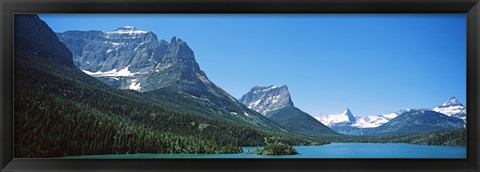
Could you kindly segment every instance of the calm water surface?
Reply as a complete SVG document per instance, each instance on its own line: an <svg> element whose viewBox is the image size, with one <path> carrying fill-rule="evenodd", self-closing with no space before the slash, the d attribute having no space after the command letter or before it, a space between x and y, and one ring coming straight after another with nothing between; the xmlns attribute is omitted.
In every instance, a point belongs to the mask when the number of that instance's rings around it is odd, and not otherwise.
<svg viewBox="0 0 480 172"><path fill-rule="evenodd" d="M78 156L71 156L65 158L102 158L115 158L113 159L124 158L466 158L466 147L446 146L432 146L408 144L387 144L365 143L333 143L328 145L316 146L293 146L300 154L296 155L274 156L269 156L243 153L237 154L126 154L104 155ZM262 147L243 147L244 152L251 152Z"/></svg>

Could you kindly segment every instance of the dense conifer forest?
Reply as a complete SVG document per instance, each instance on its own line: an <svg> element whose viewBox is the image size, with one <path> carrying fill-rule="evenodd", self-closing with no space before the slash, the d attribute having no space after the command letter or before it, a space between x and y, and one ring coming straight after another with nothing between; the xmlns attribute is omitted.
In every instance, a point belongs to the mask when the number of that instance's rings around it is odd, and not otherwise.
<svg viewBox="0 0 480 172"><path fill-rule="evenodd" d="M120 90L107 86L77 69L63 66L40 59L21 51L17 51L15 63L15 130L17 134L15 138L16 147L15 152L15 157L50 157L74 155L106 154L119 153L237 153L242 151L238 146L263 145L264 137L279 136L284 142L293 145L301 145L322 144L327 142L317 139L309 139L295 136L280 132L271 132L243 125L224 122L203 116L184 109L177 111L172 110L169 103L162 104L160 100L155 101L140 93L133 91Z"/></svg>

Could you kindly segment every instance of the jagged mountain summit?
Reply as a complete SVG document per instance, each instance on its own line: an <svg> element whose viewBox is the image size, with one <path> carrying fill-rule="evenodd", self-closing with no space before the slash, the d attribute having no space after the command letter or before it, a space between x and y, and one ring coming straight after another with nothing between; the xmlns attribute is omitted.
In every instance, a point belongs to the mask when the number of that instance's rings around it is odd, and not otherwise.
<svg viewBox="0 0 480 172"><path fill-rule="evenodd" d="M308 114L295 107L288 90L288 87L284 85L280 86L270 85L272 86L265 87L255 86L247 93L240 98L240 101L248 107L266 116L276 122L280 124L289 131L294 133L311 136L336 135L335 132L324 125Z"/></svg>
<svg viewBox="0 0 480 172"><path fill-rule="evenodd" d="M196 102L213 109L201 114L209 114L215 112L216 116L233 121L241 121L265 128L278 130L279 128L265 117L248 108L222 89L214 84L200 68L193 51L186 42L178 38L174 37L168 42L164 40L158 40L156 35L152 32L139 30L132 26L125 26L112 31L68 31L57 34L60 40L72 51L75 64L84 72L111 86L121 89L130 89L142 92L151 97L177 101L182 98L186 102ZM201 105L194 104L184 105L195 108ZM165 97L166 93L170 97Z"/></svg>
<svg viewBox="0 0 480 172"><path fill-rule="evenodd" d="M352 127L361 128L374 128L382 125L386 123L400 114L412 110L410 109L403 109L396 112L384 114L376 115L370 115L362 117L360 116L353 115L349 108L342 113L340 114L323 115L319 115L315 117L315 118L324 124L328 126L333 126L341 124L344 125L348 125Z"/></svg>
<svg viewBox="0 0 480 172"><path fill-rule="evenodd" d="M316 119L328 126L332 126L338 124L345 124L352 125L356 123L357 119L350 110L350 109L347 108L343 113L339 114L330 115L326 115L318 116Z"/></svg>
<svg viewBox="0 0 480 172"><path fill-rule="evenodd" d="M466 107L461 103L460 103L456 97L453 97L441 105L437 106L438 107L433 108L433 111L438 112L444 114L448 116L459 118L465 121L466 119Z"/></svg>
<svg viewBox="0 0 480 172"><path fill-rule="evenodd" d="M125 26L112 31L105 32L101 31L68 31L61 33L57 33L58 38L67 45L73 54L73 59L76 66L87 72L94 73L98 76L127 76L142 72L154 70L156 64L160 62L164 52L168 45L166 41L158 41L156 35L151 32L141 31L132 26Z"/></svg>
<svg viewBox="0 0 480 172"><path fill-rule="evenodd" d="M340 133L345 134L358 135L359 133L359 128L352 125L356 124L359 117L353 115L353 114L349 108L347 108L343 113L339 114L327 115L317 116L316 119L317 120L326 125L333 130Z"/></svg>
<svg viewBox="0 0 480 172"><path fill-rule="evenodd" d="M264 87L256 86L251 89L248 93L242 96L239 100L249 108L254 110L264 115L271 111L285 107L290 106L294 106L290 96L287 86L283 85L284 86L278 86L270 85L272 86Z"/></svg>
<svg viewBox="0 0 480 172"><path fill-rule="evenodd" d="M86 73L99 79L103 82L121 89L131 89L143 92L149 91L164 87L183 78L189 79L194 78L199 82L209 82L204 72L200 70L199 66L194 57L193 50L183 41L174 37L168 42L164 40L157 40L157 36L151 32L139 30L132 26L125 26L112 31L105 32L101 31L68 31L61 33L57 33L60 40L66 44L69 49L73 52L74 64ZM161 73L169 76L160 76L154 73Z"/></svg>

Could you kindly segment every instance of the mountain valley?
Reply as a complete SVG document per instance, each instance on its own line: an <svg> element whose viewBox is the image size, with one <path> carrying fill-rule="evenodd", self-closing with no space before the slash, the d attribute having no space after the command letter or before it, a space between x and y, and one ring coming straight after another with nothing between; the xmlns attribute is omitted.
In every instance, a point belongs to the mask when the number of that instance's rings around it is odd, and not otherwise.
<svg viewBox="0 0 480 172"><path fill-rule="evenodd" d="M441 145L461 145L465 143L466 107L454 97L433 109L407 109L379 115L359 116L347 108L343 113L313 116L296 107L287 85L255 86L238 99L211 81L195 59L195 53L185 40L175 37L168 41L158 38L154 32L140 30L132 26L124 26L111 31L92 30L88 31L73 30L55 33L38 15L24 14L15 16L15 70L14 91L15 157L37 158L103 154L224 154L241 153L244 146L283 145L320 145L339 142L407 143Z"/></svg>

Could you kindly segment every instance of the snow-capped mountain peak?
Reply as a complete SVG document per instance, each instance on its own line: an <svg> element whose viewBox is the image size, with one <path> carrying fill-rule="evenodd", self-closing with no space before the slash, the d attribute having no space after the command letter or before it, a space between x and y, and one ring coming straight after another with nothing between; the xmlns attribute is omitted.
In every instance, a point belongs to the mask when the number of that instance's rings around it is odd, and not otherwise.
<svg viewBox="0 0 480 172"><path fill-rule="evenodd" d="M341 123L343 124L345 123L352 124L356 123L357 119L356 118L350 110L350 109L347 108L343 113L339 114L323 115L315 117L317 120L324 124L328 126L330 126Z"/></svg>
<svg viewBox="0 0 480 172"><path fill-rule="evenodd" d="M352 113L348 107L343 113L342 115L343 115L347 116L349 120L351 123L355 123L356 121L355 117Z"/></svg>
<svg viewBox="0 0 480 172"><path fill-rule="evenodd" d="M318 120L324 124L328 126L335 126L349 124L349 126L353 127L362 128L372 128L380 126L386 123L392 119L397 117L400 114L404 112L410 111L410 109L404 109L397 112L385 114L377 115L370 115L362 117L353 115L353 113L349 110L351 109L346 109L342 114L326 115L322 115L315 117Z"/></svg>
<svg viewBox="0 0 480 172"><path fill-rule="evenodd" d="M111 34L139 34L148 33L145 31L136 29L134 26L125 26L120 28L119 28L113 31L106 32L104 33Z"/></svg>
<svg viewBox="0 0 480 172"><path fill-rule="evenodd" d="M400 114L401 114L400 112L397 112L393 113L377 115L370 115L363 117L357 117L357 122L354 124L352 126L360 128L374 128L382 125L388 122L392 119L396 117Z"/></svg>
<svg viewBox="0 0 480 172"><path fill-rule="evenodd" d="M343 113L343 115L353 115L349 108L347 108Z"/></svg>
<svg viewBox="0 0 480 172"><path fill-rule="evenodd" d="M131 89L143 92L151 91L169 86L173 84L183 88L192 85L198 86L203 84L207 85L212 84L201 69L195 59L193 51L185 42L178 38L173 37L171 43L164 40L159 40L153 32L140 30L132 26L124 26L112 31L100 31L96 30L84 31L68 31L61 33L57 33L58 38L71 50L75 64L83 71L91 76L95 77L107 84L122 89ZM202 89L207 88L202 85Z"/></svg>
<svg viewBox="0 0 480 172"><path fill-rule="evenodd" d="M279 109L289 106L294 106L289 93L288 88L286 85L280 86L272 85L267 87L257 86L253 87L248 93L242 96L239 100L249 108L254 110L266 116L268 112Z"/></svg>
<svg viewBox="0 0 480 172"><path fill-rule="evenodd" d="M466 107L461 103L460 103L456 97L452 97L446 102L441 105L437 106L438 107L433 108L433 111L437 112L450 116L456 117L461 119L466 120Z"/></svg>
<svg viewBox="0 0 480 172"><path fill-rule="evenodd" d="M334 130L341 133L350 134L356 135L361 134L362 129L367 128L376 128L388 123L393 119L396 118L402 114L421 115L429 114L428 112L433 110L433 111L444 114L451 117L455 117L466 121L466 108L456 97L452 97L446 102L432 109L431 108L411 109L402 109L397 112L378 115L358 116L354 116L352 112L348 109L341 114L329 115L320 115L315 118L319 121L328 126ZM352 120L353 117L356 120Z"/></svg>
<svg viewBox="0 0 480 172"><path fill-rule="evenodd" d="M460 103L456 97L452 97L450 100L442 104L442 106L446 107L449 106L462 106L464 105Z"/></svg>

